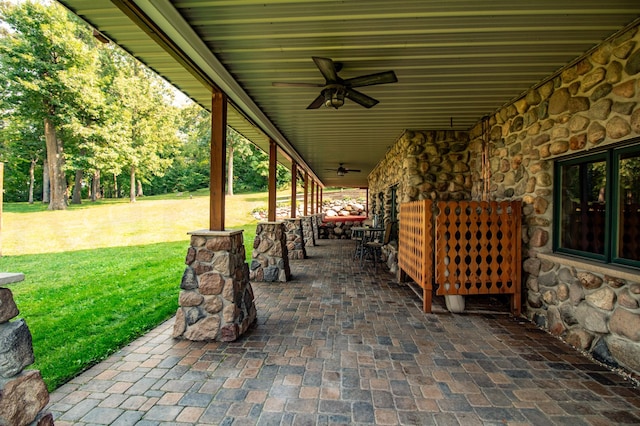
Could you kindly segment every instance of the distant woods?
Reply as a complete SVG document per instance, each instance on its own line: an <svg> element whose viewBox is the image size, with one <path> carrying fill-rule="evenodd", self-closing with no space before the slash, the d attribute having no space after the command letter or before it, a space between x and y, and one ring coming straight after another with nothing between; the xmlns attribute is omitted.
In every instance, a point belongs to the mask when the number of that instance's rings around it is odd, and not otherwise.
<svg viewBox="0 0 640 426"><path fill-rule="evenodd" d="M56 3L42 4L30 1L18 3L0 1L0 161L5 163L5 201L45 202L52 210L64 209L70 203L107 198L128 197L133 203L139 196L191 191L209 186L210 113L192 102L182 106L175 100L176 92L169 84L112 43L102 43L93 36L93 30ZM266 190L268 167L267 155L233 130L228 128L228 193ZM290 180L287 169L279 166L277 182L285 186Z"/></svg>

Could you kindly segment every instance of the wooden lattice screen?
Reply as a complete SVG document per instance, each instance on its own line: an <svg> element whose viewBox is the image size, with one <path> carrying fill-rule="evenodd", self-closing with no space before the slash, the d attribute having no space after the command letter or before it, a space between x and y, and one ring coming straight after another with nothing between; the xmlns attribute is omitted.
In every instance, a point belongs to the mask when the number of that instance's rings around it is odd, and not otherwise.
<svg viewBox="0 0 640 426"><path fill-rule="evenodd" d="M438 202L435 213L429 200L401 204L400 214L400 231L398 261L399 267L423 289L424 312L431 312L431 283L436 282L436 295L466 295L511 294L511 310L515 315L520 315L521 281L521 205L518 201L493 202Z"/></svg>
<svg viewBox="0 0 640 426"><path fill-rule="evenodd" d="M427 259L433 259L433 235L432 208L433 204L431 200L423 200L400 204L400 210L398 260L399 267L423 289L423 308L426 312L431 310L431 299L433 276L432 260L427 262Z"/></svg>

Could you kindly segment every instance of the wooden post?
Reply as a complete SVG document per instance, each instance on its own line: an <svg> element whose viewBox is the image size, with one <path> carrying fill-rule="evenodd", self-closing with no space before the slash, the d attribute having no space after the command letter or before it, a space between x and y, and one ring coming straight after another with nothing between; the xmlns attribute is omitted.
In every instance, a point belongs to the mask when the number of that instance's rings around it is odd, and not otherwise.
<svg viewBox="0 0 640 426"><path fill-rule="evenodd" d="M311 202L309 208L309 214L313 214L317 211L315 211L316 201L315 197L316 193L316 182L315 180L311 180L310 185L311 183L311 190L309 196L309 200L311 200Z"/></svg>
<svg viewBox="0 0 640 426"><path fill-rule="evenodd" d="M306 170L305 172L304 179L304 201L303 212L303 216L307 216L309 213L308 206L309 208L309 201L308 197L309 193L309 174Z"/></svg>
<svg viewBox="0 0 640 426"><path fill-rule="evenodd" d="M291 210L290 214L291 218L295 218L297 209L296 202L297 192L296 194L297 178L297 164L294 162L292 162L292 166L291 173L292 177L291 182Z"/></svg>
<svg viewBox="0 0 640 426"><path fill-rule="evenodd" d="M320 192L319 209L319 213L322 213L323 195L323 188L320 188Z"/></svg>
<svg viewBox="0 0 640 426"><path fill-rule="evenodd" d="M211 142L210 165L210 213L209 230L214 231L224 231L225 221L225 192L224 188L225 180L226 147L227 105L227 97L225 93L214 90L212 95L211 124Z"/></svg>
<svg viewBox="0 0 640 426"><path fill-rule="evenodd" d="M365 207L366 215L368 218L369 214L369 189L367 186L366 190L365 203Z"/></svg>
<svg viewBox="0 0 640 426"><path fill-rule="evenodd" d="M277 184L276 180L277 162L277 146L276 141L270 140L269 159L269 167L268 190L268 221L272 222L276 220L276 190Z"/></svg>

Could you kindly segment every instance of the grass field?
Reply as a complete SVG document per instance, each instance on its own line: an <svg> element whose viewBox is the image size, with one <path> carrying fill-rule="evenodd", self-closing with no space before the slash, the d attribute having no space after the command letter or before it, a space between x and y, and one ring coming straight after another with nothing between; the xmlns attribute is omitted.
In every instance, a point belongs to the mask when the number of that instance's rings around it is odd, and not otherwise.
<svg viewBox="0 0 640 426"><path fill-rule="evenodd" d="M203 193L190 194L140 198L135 204L124 200L108 200L74 206L65 211L47 211L43 204L9 203L4 205L0 271L25 273L25 281L8 286L32 334L36 362L32 367L40 370L50 391L173 315L176 311L180 280L185 267L184 262L189 240L188 232L208 227L209 198ZM249 258L255 233L255 219L249 214L255 207L266 207L266 194L245 194L226 198L226 224L228 229L244 229L245 247Z"/></svg>

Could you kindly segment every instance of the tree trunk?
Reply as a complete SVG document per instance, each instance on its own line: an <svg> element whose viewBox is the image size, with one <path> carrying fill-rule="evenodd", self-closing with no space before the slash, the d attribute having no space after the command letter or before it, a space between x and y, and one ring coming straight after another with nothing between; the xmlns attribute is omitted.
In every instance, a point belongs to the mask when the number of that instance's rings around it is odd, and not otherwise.
<svg viewBox="0 0 640 426"><path fill-rule="evenodd" d="M114 194L113 198L119 198L119 190L118 185L117 176L114 172L113 179L114 181L114 185L113 190Z"/></svg>
<svg viewBox="0 0 640 426"><path fill-rule="evenodd" d="M48 204L50 201L50 178L48 166L48 161L46 157L43 162L43 193L42 198L43 204Z"/></svg>
<svg viewBox="0 0 640 426"><path fill-rule="evenodd" d="M82 191L82 187L83 171L81 170L76 170L71 204L81 204Z"/></svg>
<svg viewBox="0 0 640 426"><path fill-rule="evenodd" d="M131 166L130 173L130 202L135 204L136 200L136 193L135 189L136 185L135 173L135 166Z"/></svg>
<svg viewBox="0 0 640 426"><path fill-rule="evenodd" d="M36 159L32 159L30 164L29 175L29 190L28 203L33 205L34 201L34 193L35 175Z"/></svg>
<svg viewBox="0 0 640 426"><path fill-rule="evenodd" d="M67 184L64 172L64 168L65 160L62 141L58 139L55 127L49 118L45 118L44 123L44 128L48 165L51 182L51 192L50 197L49 210L65 210L67 206Z"/></svg>
<svg viewBox="0 0 640 426"><path fill-rule="evenodd" d="M101 198L102 198L100 191L100 170L95 170L92 177L91 196L91 201L94 202Z"/></svg>
<svg viewBox="0 0 640 426"><path fill-rule="evenodd" d="M233 161L234 151L233 146L228 146L227 155L228 159L227 176L227 195L232 196L234 195L233 190Z"/></svg>
<svg viewBox="0 0 640 426"><path fill-rule="evenodd" d="M141 180L137 180L137 196L140 197L144 196L143 189L142 185Z"/></svg>

